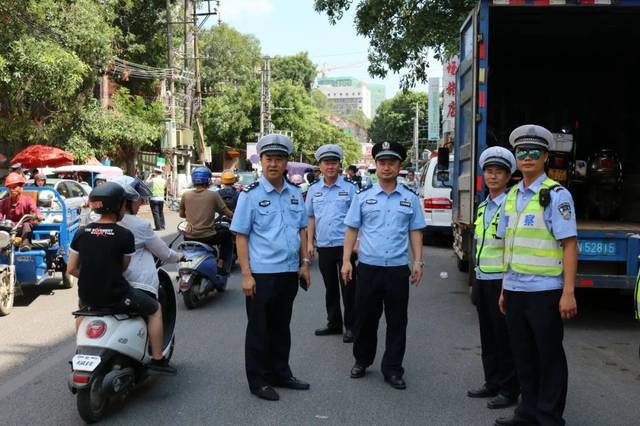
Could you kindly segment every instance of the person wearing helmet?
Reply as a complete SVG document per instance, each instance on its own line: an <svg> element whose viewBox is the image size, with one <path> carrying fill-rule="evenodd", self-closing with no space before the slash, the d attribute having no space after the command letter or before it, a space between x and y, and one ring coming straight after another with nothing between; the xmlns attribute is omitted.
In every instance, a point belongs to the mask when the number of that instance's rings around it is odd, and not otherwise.
<svg viewBox="0 0 640 426"><path fill-rule="evenodd" d="M222 275L229 275L231 268L231 263L233 259L233 243L231 233L227 230L217 232L215 228L215 213L232 218L234 214L226 205L218 192L208 191L211 180L211 171L206 167L197 167L192 172L191 176L194 190L185 192L182 196L179 208L179 216L187 220L187 227L184 237L185 241L196 241L211 245L220 245L221 251L218 266Z"/></svg>
<svg viewBox="0 0 640 426"><path fill-rule="evenodd" d="M94 187L97 187L103 184L107 181L107 176L104 174L100 173L95 176L94 183Z"/></svg>
<svg viewBox="0 0 640 426"><path fill-rule="evenodd" d="M227 170L222 173L221 180L222 188L217 192L221 197L227 206L231 211L235 211L236 206L239 194L236 190L234 186L237 180L236 175L231 171Z"/></svg>
<svg viewBox="0 0 640 426"><path fill-rule="evenodd" d="M24 215L35 215L34 219L24 222L19 230L19 234L22 239L20 246L20 251L26 251L31 249L32 232L32 227L38 224L44 218L33 199L24 195L23 190L26 180L23 175L13 172L8 175L5 179L5 185L9 190L10 196L5 198L0 201L0 220L8 219L15 223L19 222Z"/></svg>
<svg viewBox="0 0 640 426"><path fill-rule="evenodd" d="M46 186L46 175L42 173L39 173L34 175L34 180L36 188L37 187L42 187Z"/></svg>
<svg viewBox="0 0 640 426"><path fill-rule="evenodd" d="M124 217L126 210L126 191L120 184L113 182L106 182L90 192L89 199L90 206L101 218L75 234L71 243L67 269L68 273L78 278L78 291L81 309L85 307L100 308L111 308L119 312L136 312L146 317L152 355L152 360L148 368L162 373L175 374L176 370L170 366L167 359L162 356L162 319L160 306L154 297L139 289L133 288L124 276L136 251L135 238L133 232L116 223ZM79 326L80 317L75 326Z"/></svg>
<svg viewBox="0 0 640 426"><path fill-rule="evenodd" d="M512 174L516 169L516 161L513 155L508 149L498 146L493 146L483 151L479 160L485 184L489 191L487 198L479 204L476 217L474 237L476 245L474 264L476 278L472 287L472 300L477 309L479 322L483 370L485 382L478 388L467 391L467 396L473 398L492 398L486 403L489 409L500 409L516 404L520 392L505 318L499 310L498 301L501 292L504 267L504 240L496 238L498 221L500 217L499 210L507 197L506 190Z"/></svg>

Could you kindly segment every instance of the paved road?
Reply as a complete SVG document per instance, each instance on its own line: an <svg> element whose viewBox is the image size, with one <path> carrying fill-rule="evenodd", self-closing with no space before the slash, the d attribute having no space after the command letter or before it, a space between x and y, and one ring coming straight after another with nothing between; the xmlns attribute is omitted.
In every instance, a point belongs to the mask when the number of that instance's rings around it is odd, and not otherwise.
<svg viewBox="0 0 640 426"><path fill-rule="evenodd" d="M446 247L426 246L425 250L426 276L422 286L411 290L407 351L405 365L408 390L394 390L384 383L377 364L364 379L352 380L348 376L352 363L351 346L342 342L339 336L315 337L312 330L324 324L323 289L317 266L313 270L313 284L308 293L300 292L295 303L292 324L293 341L291 363L294 375L313 384L309 392L280 391L281 401L273 403L260 400L249 394L244 373L243 337L246 321L238 271L232 276L228 292L214 297L198 310L187 311L180 301L175 364L180 370L177 377L155 377L133 392L125 402L115 404L104 423L148 425L171 424L263 425L336 424L362 425L411 424L446 425L491 425L497 415L507 415L509 411L492 411L484 408L484 401L468 399L465 395L467 389L480 384L482 380L476 314L469 301L465 275L457 272L452 251ZM66 378L74 346L71 311L77 303L75 290L44 290L22 299L11 315L0 319L0 424L71 425L82 424L75 407L75 399L67 389ZM566 326L566 346L570 369L569 397L565 417L570 425L634 425L638 423L638 400L640 393L639 332L632 318L631 299L611 293L579 293L580 317ZM439 279L440 271L448 271L449 279Z"/></svg>

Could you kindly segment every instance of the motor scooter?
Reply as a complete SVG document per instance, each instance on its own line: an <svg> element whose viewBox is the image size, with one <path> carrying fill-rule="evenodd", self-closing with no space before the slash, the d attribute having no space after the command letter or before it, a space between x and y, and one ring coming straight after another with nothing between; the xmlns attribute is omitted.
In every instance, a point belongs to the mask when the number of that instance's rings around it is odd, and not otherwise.
<svg viewBox="0 0 640 426"><path fill-rule="evenodd" d="M78 328L76 338L76 352L71 361L72 370L68 382L71 392L76 395L78 412L85 422L94 423L102 418L109 403L114 397L125 396L137 385L143 382L149 375L147 365L152 361L146 322L142 316L135 314L126 314L107 308L85 308L72 313L83 318ZM158 268L159 284L158 300L162 308L163 328L164 332L162 354L167 359L171 359L174 350L175 340L174 330L176 321L176 294L170 277L164 269Z"/></svg>
<svg viewBox="0 0 640 426"><path fill-rule="evenodd" d="M185 260L178 264L178 288L183 297L185 305L188 309L195 309L207 295L215 291L222 292L226 290L228 275L222 275L218 273L217 262L219 255L219 248L195 241L183 241L178 244L176 249L184 253ZM178 225L178 231L183 234L186 227L186 222L183 222Z"/></svg>
<svg viewBox="0 0 640 426"><path fill-rule="evenodd" d="M598 152L589 158L587 170L587 181L589 190L588 197L588 209L589 217L593 211L601 219L610 219L619 213L620 206L622 201L622 185L623 181L622 172L622 164L617 153L613 150L609 149L603 149Z"/></svg>

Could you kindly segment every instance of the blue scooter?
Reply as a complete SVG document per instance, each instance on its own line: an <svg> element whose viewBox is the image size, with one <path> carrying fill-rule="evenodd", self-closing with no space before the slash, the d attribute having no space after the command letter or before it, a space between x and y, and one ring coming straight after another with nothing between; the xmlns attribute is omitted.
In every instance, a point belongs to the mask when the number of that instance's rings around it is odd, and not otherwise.
<svg viewBox="0 0 640 426"><path fill-rule="evenodd" d="M195 309L207 295L215 291L222 292L226 290L228 275L219 275L216 261L219 256L219 248L210 246L201 242L191 241L183 241L177 245L177 250L183 252L186 259L178 264L178 288L183 297L184 302L187 309ZM182 222L178 227L178 231L183 234L186 222Z"/></svg>

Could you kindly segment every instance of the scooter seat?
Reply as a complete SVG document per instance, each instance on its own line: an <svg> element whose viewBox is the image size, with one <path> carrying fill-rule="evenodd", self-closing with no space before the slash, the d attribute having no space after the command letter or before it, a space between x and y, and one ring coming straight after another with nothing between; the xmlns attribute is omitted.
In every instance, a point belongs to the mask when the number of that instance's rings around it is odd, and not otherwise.
<svg viewBox="0 0 640 426"><path fill-rule="evenodd" d="M142 315L136 312L125 311L124 309L116 307L95 307L87 306L71 313L75 316L102 316L125 315L131 318L140 316Z"/></svg>

